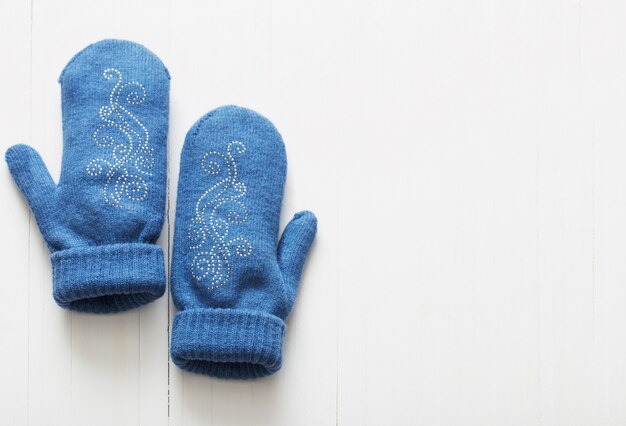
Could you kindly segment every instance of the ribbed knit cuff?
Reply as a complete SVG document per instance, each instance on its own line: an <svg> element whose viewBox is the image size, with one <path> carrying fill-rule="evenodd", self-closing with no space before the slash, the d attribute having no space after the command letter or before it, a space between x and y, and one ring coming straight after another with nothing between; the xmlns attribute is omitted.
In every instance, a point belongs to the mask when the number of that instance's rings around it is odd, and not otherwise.
<svg viewBox="0 0 626 426"><path fill-rule="evenodd" d="M228 309L192 309L177 313L174 319L171 344L171 354L173 362L184 370L221 378L250 379L270 375L280 369L282 361L282 346L285 323L279 318L263 312Z"/></svg>
<svg viewBox="0 0 626 426"><path fill-rule="evenodd" d="M108 313L124 311L151 302L164 294L166 284L163 253L159 245L135 243L100 246L80 247L54 252L51 257L53 272L53 296L59 306L76 311L96 313Z"/></svg>

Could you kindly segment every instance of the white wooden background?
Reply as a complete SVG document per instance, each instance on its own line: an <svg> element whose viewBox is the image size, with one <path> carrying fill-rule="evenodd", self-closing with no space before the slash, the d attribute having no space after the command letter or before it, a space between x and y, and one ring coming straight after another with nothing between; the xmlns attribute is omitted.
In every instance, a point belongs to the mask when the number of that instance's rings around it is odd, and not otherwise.
<svg viewBox="0 0 626 426"><path fill-rule="evenodd" d="M168 250L173 234L179 155L186 131L199 116L223 103L252 107L272 119L285 138L290 164L283 221L300 208L310 208L319 216L319 234L305 272L296 308L288 323L283 370L271 378L249 382L221 381L182 372L168 360L168 331L175 310L167 296L141 309L117 315L98 316L70 313L55 306L51 294L51 267L38 229L4 164L0 165L0 425L122 426L261 425L626 425L626 2L620 0L431 0L378 1L208 0L0 0L0 97L1 149L22 141L38 148L54 176L59 176L62 144L58 74L72 55L91 42L110 37L138 40L159 55L172 73L168 220L159 243Z"/></svg>

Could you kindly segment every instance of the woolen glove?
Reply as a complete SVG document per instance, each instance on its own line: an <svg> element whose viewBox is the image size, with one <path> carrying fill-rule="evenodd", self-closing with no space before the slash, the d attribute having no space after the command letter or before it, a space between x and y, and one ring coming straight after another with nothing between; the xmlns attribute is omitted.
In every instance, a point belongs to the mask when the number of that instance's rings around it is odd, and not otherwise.
<svg viewBox="0 0 626 426"><path fill-rule="evenodd" d="M223 378L256 378L274 373L281 367L284 321L292 309L304 264L316 232L316 217L310 212L298 212L287 226L277 245L280 212L286 173L286 154L281 136L269 121L253 111L233 106L227 106L215 110L202 117L188 132L182 152L178 191L171 281L172 297L179 311L174 318L171 345L171 358L181 369Z"/></svg>
<svg viewBox="0 0 626 426"><path fill-rule="evenodd" d="M25 145L15 145L6 152L6 160L13 178L29 204L50 252L53 272L53 297L60 306L72 310L99 313L122 311L153 301L164 293L166 281L162 249L155 244L163 225L166 190L168 109L169 103L169 74L159 58L139 44L118 40L105 40L89 46L77 54L64 69L59 79L62 95L63 133L63 158L59 184L55 184L41 158L34 149Z"/></svg>

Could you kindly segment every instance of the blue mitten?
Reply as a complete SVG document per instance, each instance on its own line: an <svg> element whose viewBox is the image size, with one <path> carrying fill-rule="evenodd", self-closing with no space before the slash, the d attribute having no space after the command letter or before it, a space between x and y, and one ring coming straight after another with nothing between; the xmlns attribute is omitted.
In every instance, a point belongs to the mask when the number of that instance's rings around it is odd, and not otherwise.
<svg viewBox="0 0 626 426"><path fill-rule="evenodd" d="M268 120L252 111L232 106L217 109L202 117L188 132L182 152L176 215L176 224L171 275L171 286L174 302L180 310L174 318L171 345L172 359L181 369L223 378L253 378L272 374L280 368L282 359L282 344L286 318L291 311L305 261L316 232L316 217L310 212L298 212L284 230L281 240L277 243L280 213L286 174L286 158L284 145L280 135Z"/></svg>
<svg viewBox="0 0 626 426"><path fill-rule="evenodd" d="M160 60L143 46L128 41L106 40L91 45L80 52L68 63L60 77L63 119L63 159L59 184L55 184L41 158L30 146L16 144L6 152L6 160L13 178L29 204L50 252L53 271L53 297L60 306L71 310L100 313L122 311L153 301L164 293L166 282L162 249L155 244L163 225L166 190L168 109L169 103L169 74Z"/></svg>

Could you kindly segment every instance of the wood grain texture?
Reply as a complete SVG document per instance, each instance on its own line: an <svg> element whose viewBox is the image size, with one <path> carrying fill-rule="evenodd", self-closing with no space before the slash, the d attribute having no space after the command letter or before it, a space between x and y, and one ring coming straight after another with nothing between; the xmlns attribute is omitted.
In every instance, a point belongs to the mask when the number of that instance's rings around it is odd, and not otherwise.
<svg viewBox="0 0 626 426"><path fill-rule="evenodd" d="M288 322L283 369L273 377L247 382L222 381L181 372L168 358L169 325L176 311L168 296L133 312L104 316L69 313L57 307L52 298L49 256L33 218L5 167L0 167L0 193L3 197L0 255L4 283L0 287L0 424L77 426L322 425L626 425L626 126L626 3L617 0L317 1L264 0L260 1L141 0L100 2L71 0L0 1L0 115L3 119L2 150L15 143L27 143L38 149L55 178L60 172L62 145L60 98L57 76L74 53L101 38L128 38L146 45L160 56L171 72L168 218L159 243L171 255L180 153L187 129L206 111L227 103L256 109L274 122L286 141L289 166L282 225L299 209L309 208L319 216L319 233L304 274L296 307Z"/></svg>

